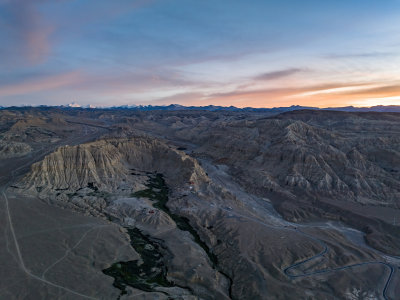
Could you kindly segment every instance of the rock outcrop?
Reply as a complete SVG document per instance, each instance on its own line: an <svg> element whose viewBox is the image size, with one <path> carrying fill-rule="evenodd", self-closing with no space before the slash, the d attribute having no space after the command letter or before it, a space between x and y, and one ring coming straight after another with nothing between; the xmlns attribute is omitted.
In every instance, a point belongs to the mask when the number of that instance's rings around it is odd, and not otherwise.
<svg viewBox="0 0 400 300"><path fill-rule="evenodd" d="M31 152L32 150L31 146L25 143L17 142L8 142L0 141L0 159L3 158L10 158L23 156Z"/></svg>
<svg viewBox="0 0 400 300"><path fill-rule="evenodd" d="M196 160L156 139L144 138L133 138L131 139L110 139L74 146L62 146L39 162L32 165L31 172L22 179L18 185L23 190L35 194L44 199L65 204L69 206L73 204L84 210L100 209L105 207L107 201L116 191L120 195L129 195L138 190L143 189L149 173L163 173L169 186L177 186L191 181L195 187L207 182L208 178Z"/></svg>

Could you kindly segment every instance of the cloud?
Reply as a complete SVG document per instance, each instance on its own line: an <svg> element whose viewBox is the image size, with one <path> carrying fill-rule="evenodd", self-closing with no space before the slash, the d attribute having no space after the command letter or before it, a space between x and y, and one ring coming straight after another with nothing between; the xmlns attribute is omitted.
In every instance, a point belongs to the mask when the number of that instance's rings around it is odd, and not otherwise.
<svg viewBox="0 0 400 300"><path fill-rule="evenodd" d="M272 80L279 79L281 78L290 76L297 73L305 71L303 69L295 68L289 68L291 69L286 69L277 71L269 72L258 75L253 78L255 80Z"/></svg>
<svg viewBox="0 0 400 300"><path fill-rule="evenodd" d="M76 91L82 91L112 95L120 95L136 93L147 93L155 91L197 86L201 83L188 80L179 72L167 69L159 69L157 70L145 70L134 72L125 71L113 72L105 71L96 74L92 73L87 73L83 75L80 82L75 83L72 88Z"/></svg>
<svg viewBox="0 0 400 300"><path fill-rule="evenodd" d="M2 57L7 56L7 59L13 61L8 63L13 66L17 64L26 63L34 65L44 62L52 53L54 46L53 34L59 40L63 38L63 35L73 32L79 34L84 30L84 26L98 22L104 22L152 2L148 0L129 1L117 4L106 1L99 1L96 5L96 9L92 9L85 1L79 6L80 10L71 12L67 9L72 1L58 0L2 0L0 3L0 24L3 32L0 33L0 37L4 42L0 49ZM52 12L59 18L54 18L49 11L45 12L39 11L42 5L50 4L53 5L55 1L58 5L53 7ZM61 13L65 9L65 13ZM57 30L57 37L55 34Z"/></svg>
<svg viewBox="0 0 400 300"><path fill-rule="evenodd" d="M269 94L291 95L301 93L308 93L328 90L340 88L357 87L362 86L369 85L369 83L324 83L322 84L299 87L275 88L260 89L244 91L238 90L230 92L210 94L209 97L229 97L244 96L262 94L268 95Z"/></svg>
<svg viewBox="0 0 400 300"><path fill-rule="evenodd" d="M362 53L346 53L338 54L340 53L334 54L329 54L324 56L325 58L332 59L360 58L375 58L392 56L395 54L391 52L364 52Z"/></svg>
<svg viewBox="0 0 400 300"><path fill-rule="evenodd" d="M81 81L81 73L77 71L63 73L56 75L47 76L39 78L28 79L22 82L3 86L0 86L0 97L15 95L21 95L51 90L56 89L63 87L70 86L77 83Z"/></svg>
<svg viewBox="0 0 400 300"><path fill-rule="evenodd" d="M148 101L148 102L152 104L162 105L175 104L188 105L186 106L194 105L198 105L202 104L202 100L204 100L204 94L200 92L188 92L184 93L180 93L174 94L170 96L158 98L159 99Z"/></svg>
<svg viewBox="0 0 400 300"><path fill-rule="evenodd" d="M3 24L6 35L6 52L10 55L17 55L20 60L21 54L28 63L35 64L41 62L48 56L51 50L50 35L54 32L54 27L46 23L44 19L37 9L37 5L44 1L31 1L17 0L13 1L5 1L0 4L0 8L3 12Z"/></svg>
<svg viewBox="0 0 400 300"><path fill-rule="evenodd" d="M364 96L385 97L400 96L400 82L399 84L391 85L385 85L368 88L352 91L341 91L337 92L337 94L344 95L355 95Z"/></svg>
<svg viewBox="0 0 400 300"><path fill-rule="evenodd" d="M12 96L18 96L22 99L28 97L42 101L49 98L60 99L66 103L72 98L79 98L81 103L92 99L98 102L102 99L107 99L107 101L115 101L118 99L157 99L163 96L187 90L202 87L202 83L197 81L195 82L187 80L180 72L164 69L157 70L146 70L134 72L111 72L108 70L99 71L96 73L90 73L83 70L67 71L59 73L49 72L43 71L23 73L11 80L2 80L0 76L0 99L4 102Z"/></svg>
<svg viewBox="0 0 400 300"><path fill-rule="evenodd" d="M349 91L361 89L364 87L367 88L376 85L376 83L366 82L356 82L352 83L340 82L329 82L312 85L272 88L244 90L236 90L228 92L216 93L209 94L204 97L208 103L217 103L221 105L251 106L254 107L266 107L292 105L295 104L320 107L325 106L334 106L338 104L345 103L346 96L340 96L339 94L330 92L333 91L347 90Z"/></svg>
<svg viewBox="0 0 400 300"><path fill-rule="evenodd" d="M163 97L153 101L150 103L165 104L169 104L174 103L188 105L207 105L211 104L228 106L232 105L240 107L244 107L248 106L255 107L268 107L298 105L323 107L334 106L343 106L358 100L359 106L367 99L373 97L381 97L378 102L375 98L373 103L376 104L380 101L383 103L393 103L393 96L400 95L400 85L396 85L378 86L382 83L372 82L358 82L352 83L338 82L326 83L297 87L256 89L244 91L236 91L217 93L211 93L207 94L200 91L194 92L178 93L167 97Z"/></svg>

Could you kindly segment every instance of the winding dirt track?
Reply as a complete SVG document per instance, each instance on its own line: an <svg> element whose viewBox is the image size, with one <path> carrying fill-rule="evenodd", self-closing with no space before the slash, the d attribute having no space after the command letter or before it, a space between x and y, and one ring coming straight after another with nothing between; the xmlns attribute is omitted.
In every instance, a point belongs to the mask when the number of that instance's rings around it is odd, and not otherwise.
<svg viewBox="0 0 400 300"><path fill-rule="evenodd" d="M290 278L297 278L315 276L328 273L345 270L348 269L367 265L371 265L375 264L382 265L390 269L390 272L385 283L384 288L382 292L382 295L385 300L389 300L387 293L388 288L394 272L394 267L386 262L376 261L371 261L359 263L330 269L322 269L316 270L312 272L299 274L291 274L290 271L308 262L316 259L323 256L329 249L327 245L321 240L298 229L295 229L298 233L318 242L323 246L323 250L319 253L311 257L287 267L282 271Z"/></svg>
<svg viewBox="0 0 400 300"><path fill-rule="evenodd" d="M266 223L261 220L238 213L224 207L219 207L219 209L229 213L232 217L239 218L243 218L249 221L254 222L269 228L276 228L293 231L303 236L316 242L322 246L322 251L310 257L287 267L282 270L286 276L292 279L306 277L318 276L324 274L342 271L348 269L360 267L367 265L381 265L390 270L390 272L386 280L382 293L382 297L386 300L390 300L387 294L389 286L393 276L396 266L384 261L370 261L353 264L335 268L316 270L308 273L296 274L291 273L297 268L306 263L321 257L329 251L329 248L325 242L318 238L302 231L297 227L310 228L322 226L304 225L289 222L279 217L282 221L282 225L274 225ZM243 193L242 189L235 183L229 180L229 176L220 176L219 171L209 164L206 160L202 160L205 166L209 165L208 173L214 180L223 186L229 186L231 191L235 191L237 188L237 194ZM274 213L273 217L277 217L278 215ZM397 257L392 257L397 259Z"/></svg>

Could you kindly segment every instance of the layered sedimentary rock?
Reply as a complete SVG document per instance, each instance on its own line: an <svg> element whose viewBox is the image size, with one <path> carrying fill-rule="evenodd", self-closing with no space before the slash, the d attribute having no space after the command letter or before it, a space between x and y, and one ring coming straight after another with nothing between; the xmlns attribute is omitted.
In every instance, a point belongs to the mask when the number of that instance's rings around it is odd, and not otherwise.
<svg viewBox="0 0 400 300"><path fill-rule="evenodd" d="M229 280L215 268L204 250L193 239L189 232L179 229L169 215L159 207L155 208L148 197L160 192L156 187L151 193L136 195L138 191L145 190L151 177L162 173L171 190L190 183L192 190L208 184L209 179L196 160L156 139L144 138L133 138L131 139L110 139L74 146L62 146L41 161L33 165L29 174L22 179L14 189L20 193L37 195L45 201L54 203L60 206L98 217L106 218L126 228L139 228L144 234L153 236L159 243L168 265L170 282L175 282L177 287L162 287L155 289L173 297L183 297L183 299L197 299L198 295L203 299L211 299L216 295L221 299L227 299Z"/></svg>
<svg viewBox="0 0 400 300"><path fill-rule="evenodd" d="M277 210L289 220L298 222L325 219L341 220L367 233L367 241L378 249L397 255L400 244L400 237L393 221L400 206L400 147L399 116L395 114L389 116L323 112L296 112L279 115L278 117L248 121L238 121L227 124L219 124L196 136L196 144L200 145L195 151L194 155L211 157L215 164L223 164L229 166L229 171L246 190L271 198ZM183 138L187 132L179 132L179 136ZM385 208L387 212L376 208ZM395 210L390 213L389 208Z"/></svg>
<svg viewBox="0 0 400 300"><path fill-rule="evenodd" d="M195 152L204 153L214 158L215 162L229 165L241 181L245 179L247 187L275 191L297 193L306 193L337 198L356 202L399 207L400 181L398 166L400 159L400 136L350 138L342 133L309 125L301 121L281 120L265 120L253 122L241 123L214 128L214 132L203 133L199 142L201 146Z"/></svg>
<svg viewBox="0 0 400 300"><path fill-rule="evenodd" d="M102 140L86 144L74 146L64 146L59 148L53 153L45 157L43 161L37 163L32 166L32 172L22 181L27 188L38 188L42 191L70 190L72 191L92 185L103 190L112 191L136 170L148 172L159 172L165 175L170 184L187 181L199 183L207 179L205 174L196 161L182 152L172 149L165 144L156 140L137 138L138 139L108 140Z"/></svg>

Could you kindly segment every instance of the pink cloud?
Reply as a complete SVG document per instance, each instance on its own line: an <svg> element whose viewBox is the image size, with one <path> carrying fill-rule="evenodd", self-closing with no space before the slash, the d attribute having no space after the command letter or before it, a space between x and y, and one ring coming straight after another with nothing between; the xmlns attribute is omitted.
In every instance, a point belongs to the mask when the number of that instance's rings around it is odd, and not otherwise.
<svg viewBox="0 0 400 300"><path fill-rule="evenodd" d="M6 21L4 29L10 37L10 40L7 44L8 51L11 55L13 53L19 55L19 60L21 60L21 54L25 61L34 64L42 62L47 57L51 51L50 37L54 30L54 27L46 22L44 18L37 9L37 5L44 1L33 1L15 0L13 1L8 1L2 4L2 8L7 13L8 17Z"/></svg>
<svg viewBox="0 0 400 300"><path fill-rule="evenodd" d="M0 1L1 9L4 9L8 15L5 28L8 32L12 42L8 42L7 48L10 55L14 54L18 56L17 63L21 63L21 54L26 62L33 64L42 63L51 54L53 46L52 36L58 28L67 27L73 31L79 32L85 24L114 18L120 15L139 8L152 2L154 0L142 0L122 2L116 4L112 2L101 5L101 3L97 4L96 9L73 15L74 21L70 23L70 18L53 20L40 12L38 7L43 4L57 2L61 3L67 1L63 0L5 0Z"/></svg>
<svg viewBox="0 0 400 300"><path fill-rule="evenodd" d="M56 75L44 77L36 79L32 79L19 83L4 86L0 87L0 97L15 95L20 95L27 94L55 89L69 86L75 84L81 80L81 73L77 71L72 72L64 73Z"/></svg>
<svg viewBox="0 0 400 300"><path fill-rule="evenodd" d="M40 26L40 28L36 28L36 30L30 30L24 33L24 43L27 47L26 52L26 56L30 63L40 63L50 54L51 50L51 44L49 40L50 36L54 30L54 27L48 26Z"/></svg>

